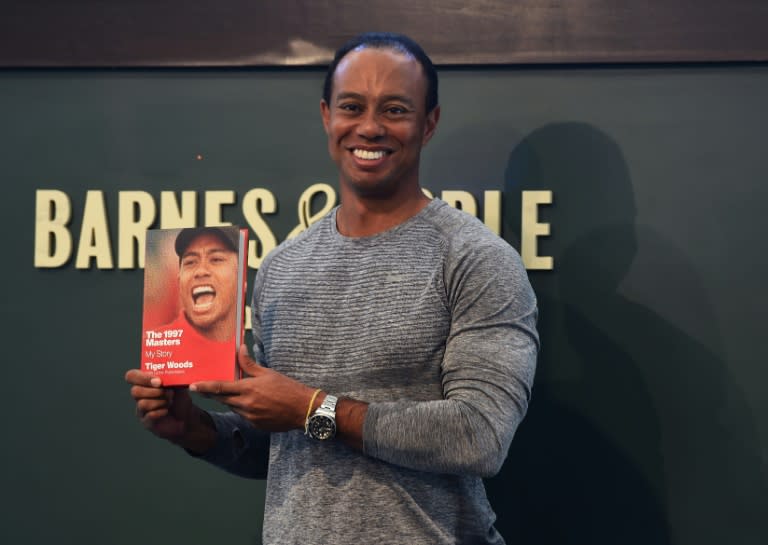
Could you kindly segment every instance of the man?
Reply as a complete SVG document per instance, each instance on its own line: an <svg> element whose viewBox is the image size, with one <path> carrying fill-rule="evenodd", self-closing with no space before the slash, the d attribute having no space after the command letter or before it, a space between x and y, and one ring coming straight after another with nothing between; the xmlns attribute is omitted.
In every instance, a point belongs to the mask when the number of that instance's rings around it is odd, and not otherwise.
<svg viewBox="0 0 768 545"><path fill-rule="evenodd" d="M197 333L210 340L221 342L229 342L235 335L237 312L238 241L236 228L225 229L213 227L183 229L179 232L174 245L176 253L179 257L179 285L182 314L180 319L190 324Z"/></svg>
<svg viewBox="0 0 768 545"><path fill-rule="evenodd" d="M240 365L251 378L232 383L210 382L193 384L190 389L219 399L234 411L228 414L207 413L194 406L186 392L166 392L159 381L133 370L127 374L141 419L149 429L228 471L249 477L267 476L264 544L459 543L504 543L493 527L494 515L486 499L481 478L498 472L515 430L527 408L538 346L535 299L517 253L476 219L425 196L419 186L419 155L434 133L440 117L435 67L417 44L400 35L366 34L341 47L329 69L320 108L330 155L338 166L341 205L298 237L284 243L265 259L255 281L253 303L254 361L241 348Z"/></svg>

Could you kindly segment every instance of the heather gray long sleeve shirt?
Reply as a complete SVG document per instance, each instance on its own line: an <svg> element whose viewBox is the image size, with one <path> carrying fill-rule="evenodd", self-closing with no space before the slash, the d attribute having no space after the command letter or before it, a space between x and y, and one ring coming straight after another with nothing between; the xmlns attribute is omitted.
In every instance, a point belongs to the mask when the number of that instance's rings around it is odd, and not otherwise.
<svg viewBox="0 0 768 545"><path fill-rule="evenodd" d="M206 459L229 471L251 477L263 476L268 455L264 545L319 544L503 544L493 525L495 516L487 501L482 478L498 472L529 401L538 347L535 298L517 252L478 220L435 199L418 214L390 230L367 238L346 238L336 230L335 211L267 256L257 275L252 308L256 358L269 367L332 394L369 402L363 433L364 453L356 452L338 441L316 442L299 431L269 434L257 431L235 414L214 414L220 441Z"/></svg>

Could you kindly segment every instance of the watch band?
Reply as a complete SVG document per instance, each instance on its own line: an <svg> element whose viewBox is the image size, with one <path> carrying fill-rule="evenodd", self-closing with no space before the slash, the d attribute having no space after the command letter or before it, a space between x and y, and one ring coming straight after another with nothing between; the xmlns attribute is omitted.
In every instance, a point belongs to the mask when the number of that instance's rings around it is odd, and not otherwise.
<svg viewBox="0 0 768 545"><path fill-rule="evenodd" d="M338 401L338 397L328 394L327 394L320 406L318 408L316 412L321 409L325 409L333 412L333 416L335 417L335 409Z"/></svg>

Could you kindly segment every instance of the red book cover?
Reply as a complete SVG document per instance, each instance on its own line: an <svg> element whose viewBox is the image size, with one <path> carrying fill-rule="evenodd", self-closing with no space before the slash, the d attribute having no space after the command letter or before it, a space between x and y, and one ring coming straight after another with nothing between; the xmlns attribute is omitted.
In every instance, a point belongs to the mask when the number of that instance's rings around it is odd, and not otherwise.
<svg viewBox="0 0 768 545"><path fill-rule="evenodd" d="M144 282L143 315L141 354L141 369L162 378L163 386L181 386L204 380L234 380L241 377L236 358L238 347L243 341L248 231L234 226L147 230Z"/></svg>

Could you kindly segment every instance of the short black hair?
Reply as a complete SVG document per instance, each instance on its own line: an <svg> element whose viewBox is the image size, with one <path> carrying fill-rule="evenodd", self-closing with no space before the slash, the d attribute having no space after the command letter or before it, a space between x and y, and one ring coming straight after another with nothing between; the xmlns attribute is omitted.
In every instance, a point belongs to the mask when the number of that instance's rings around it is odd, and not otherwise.
<svg viewBox="0 0 768 545"><path fill-rule="evenodd" d="M427 81L426 104L427 113L431 112L438 104L438 79L437 72L430 58L418 44L410 38L402 34L383 32L369 32L358 35L347 42L337 50L326 74L323 87L323 100L330 105L334 75L339 62L350 52L360 48L390 49L413 57L421 66Z"/></svg>

